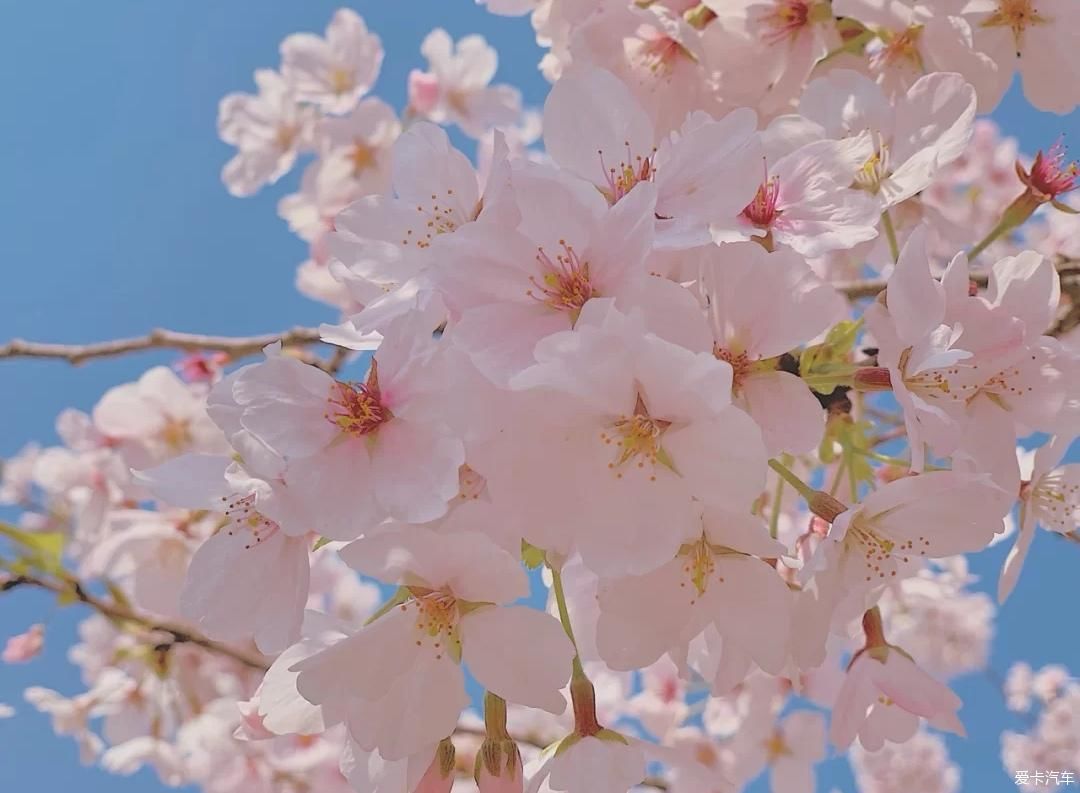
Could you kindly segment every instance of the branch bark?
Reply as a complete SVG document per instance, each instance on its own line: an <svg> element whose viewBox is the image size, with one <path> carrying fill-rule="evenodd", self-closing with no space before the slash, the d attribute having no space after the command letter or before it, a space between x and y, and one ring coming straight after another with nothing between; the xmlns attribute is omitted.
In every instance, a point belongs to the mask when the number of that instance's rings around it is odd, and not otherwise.
<svg viewBox="0 0 1080 793"><path fill-rule="evenodd" d="M86 591L78 582L62 583L30 575L19 575L0 578L0 592L9 591L22 586L37 587L61 596L71 596L111 620L133 625L149 633L164 634L170 644L193 644L218 655L228 657L252 669L265 672L269 667L269 660L260 654L242 649L210 639L187 626L167 621L160 621L146 615L140 614L125 606L104 600Z"/></svg>
<svg viewBox="0 0 1080 793"><path fill-rule="evenodd" d="M59 358L75 365L94 358L113 357L133 352L154 349L169 349L185 351L222 351L235 358L255 354L267 345L280 340L284 346L303 346L320 342L318 328L296 327L284 332L245 337L218 336L188 333L164 329L156 329L143 336L112 340L81 345L32 342L16 339L0 346L0 358Z"/></svg>

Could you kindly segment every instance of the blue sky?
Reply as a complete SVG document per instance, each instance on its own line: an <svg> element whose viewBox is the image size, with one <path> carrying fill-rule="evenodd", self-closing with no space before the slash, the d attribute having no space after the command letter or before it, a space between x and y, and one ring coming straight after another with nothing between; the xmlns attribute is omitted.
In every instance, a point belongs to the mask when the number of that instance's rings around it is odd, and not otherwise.
<svg viewBox="0 0 1080 793"><path fill-rule="evenodd" d="M0 150L6 153L0 202L0 262L6 282L0 293L0 341L15 336L36 340L82 342L143 333L154 326L236 335L271 331L332 319L331 312L299 295L292 286L294 270L306 250L276 217L275 204L296 182L295 176L249 200L234 199L220 186L219 171L230 151L215 135L216 104L226 92L251 89L254 69L278 64L277 43L291 31L321 31L339 3L316 0L189 0L183 2L52 0L48 3L4 3L5 46L0 49L0 95L6 108L0 130ZM0 722L0 790L18 782L48 792L74 788L85 793L144 793L161 787L149 772L125 780L79 764L74 743L53 737L47 721L22 704L22 688L43 684L69 694L80 691L77 673L64 658L81 612L57 608L33 592L0 596L0 639L47 619L48 650L30 666L0 667L0 700L20 707L18 718ZM534 68L540 56L527 20L489 16L469 0L357 0L351 4L381 36L388 53L376 92L400 109L408 69L422 65L418 47L427 30L440 25L456 36L480 31L500 49L499 80L518 84L530 105L541 105L547 86ZM1035 544L1027 573L998 620L992 665L1000 672L1021 657L1036 665L1058 661L1080 671L1080 643L1073 623L1061 622L1062 604L1075 602L1080 549L1044 535ZM173 360L166 354L146 354L74 367L51 361L0 361L0 458L30 440L55 443L54 418L66 406L89 410L107 387L133 379L152 364ZM977 676L957 682L971 738L949 743L964 771L964 790L1015 791L999 764L998 735L1003 728L1020 728L988 680ZM1037 113L1014 90L994 116L1030 153L1057 138L1080 136L1080 118ZM993 583L1007 547L998 546L973 559L974 571ZM843 763L832 763L820 786L854 790Z"/></svg>

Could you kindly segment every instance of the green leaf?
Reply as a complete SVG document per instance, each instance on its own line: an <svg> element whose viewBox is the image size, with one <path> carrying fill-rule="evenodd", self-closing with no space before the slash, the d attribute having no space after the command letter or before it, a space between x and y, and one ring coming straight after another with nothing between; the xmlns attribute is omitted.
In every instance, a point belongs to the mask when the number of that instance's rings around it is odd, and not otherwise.
<svg viewBox="0 0 1080 793"><path fill-rule="evenodd" d="M60 532L28 532L6 523L0 523L0 535L5 536L21 547L25 551L20 557L32 567L36 567L49 572L57 572L62 570L62 555L66 539L65 535Z"/></svg>
<svg viewBox="0 0 1080 793"><path fill-rule="evenodd" d="M328 544L334 540L326 537L320 537L315 543L312 549L312 552L317 551Z"/></svg>

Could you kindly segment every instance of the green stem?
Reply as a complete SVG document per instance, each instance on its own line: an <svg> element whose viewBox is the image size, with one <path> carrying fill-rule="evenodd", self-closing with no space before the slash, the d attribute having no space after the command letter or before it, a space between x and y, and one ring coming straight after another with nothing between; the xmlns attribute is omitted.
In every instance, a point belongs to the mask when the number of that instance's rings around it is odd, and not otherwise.
<svg viewBox="0 0 1080 793"><path fill-rule="evenodd" d="M910 462L901 458L885 455L869 449L855 448L853 451L870 459L886 464L910 469ZM926 471L935 471L950 470L939 466L935 466L928 463L925 467Z"/></svg>
<svg viewBox="0 0 1080 793"><path fill-rule="evenodd" d="M585 677L577 647L566 602L563 584L560 569L549 564L549 569L552 575L552 587L555 597L560 621L568 638L574 646L575 654L573 661L573 673L575 678Z"/></svg>
<svg viewBox="0 0 1080 793"><path fill-rule="evenodd" d="M1007 207L998 223L991 230L987 235L968 252L968 260L973 260L995 241L1005 234L1019 227L1030 218L1042 202L1028 189L1016 199Z"/></svg>
<svg viewBox="0 0 1080 793"><path fill-rule="evenodd" d="M784 484L785 480L780 478L777 483L769 518L769 531L771 539L777 539L779 519L781 509Z"/></svg>
<svg viewBox="0 0 1080 793"><path fill-rule="evenodd" d="M881 218L883 227L885 232L894 264L898 262L899 258L899 248L895 228L887 208L882 214Z"/></svg>
<svg viewBox="0 0 1080 793"><path fill-rule="evenodd" d="M848 459L846 455L840 458L841 459L837 469L834 480L829 490L829 495L835 497L848 465Z"/></svg>
<svg viewBox="0 0 1080 793"><path fill-rule="evenodd" d="M803 498L808 500L814 497L816 490L802 480L787 467L782 463L774 458L768 461L769 466L785 481L793 487Z"/></svg>

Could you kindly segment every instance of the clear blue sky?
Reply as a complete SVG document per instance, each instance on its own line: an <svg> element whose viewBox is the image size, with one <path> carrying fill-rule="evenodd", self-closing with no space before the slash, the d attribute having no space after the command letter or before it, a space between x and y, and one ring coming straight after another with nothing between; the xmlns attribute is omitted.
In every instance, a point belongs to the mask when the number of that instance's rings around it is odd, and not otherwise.
<svg viewBox="0 0 1080 793"><path fill-rule="evenodd" d="M321 31L338 4L324 0L187 0L183 4L138 0L21 2L3 0L4 47L0 48L0 98L5 108L0 134L4 163L0 207L0 337L81 342L142 333L154 326L230 334L265 332L332 319L331 312L299 295L292 286L295 265L304 258L305 248L276 217L275 204L296 182L295 177L246 201L228 197L217 176L230 152L215 133L216 104L227 91L250 90L253 70L278 65L278 42L292 31ZM0 639L36 621L48 620L48 651L32 666L0 667L0 701L17 706L20 716L0 723L0 791L16 784L42 791L76 790L85 793L148 793L161 787L146 771L128 780L79 766L74 743L53 737L47 720L22 703L22 688L42 684L68 694L80 691L76 670L64 659L80 612L56 609L32 592L0 597ZM498 79L519 85L530 105L541 105L547 87L534 68L540 56L527 20L494 18L465 0L356 0L352 4L381 36L388 52L376 93L401 108L408 69L423 65L417 48L429 28L442 25L456 37L479 31L498 47L501 59ZM1080 549L1040 535L1016 593L999 618L992 665L1001 672L1019 657L1038 665L1058 660L1080 672L1080 638L1063 605L1076 602ZM0 362L0 456L12 454L29 439L54 444L53 418L66 406L90 409L104 390L172 357L148 354L73 368L58 362ZM975 676L958 682L970 739L949 744L964 772L964 791L1015 791L999 764L998 735L1002 727L1019 727L987 680ZM1059 136L1080 134L1080 118L1039 114L1012 93L995 116L1029 153ZM1007 547L998 546L973 560L974 570L992 584ZM820 788L854 789L843 763L832 763Z"/></svg>

